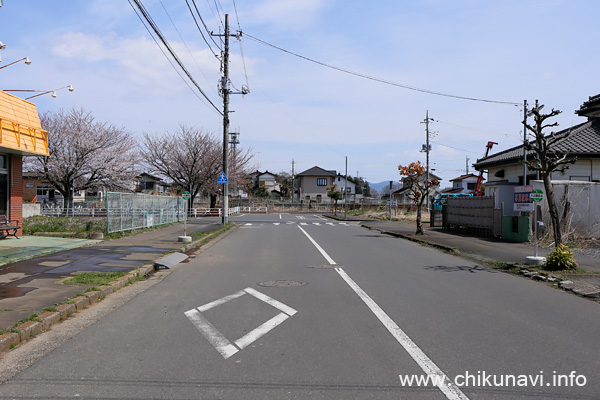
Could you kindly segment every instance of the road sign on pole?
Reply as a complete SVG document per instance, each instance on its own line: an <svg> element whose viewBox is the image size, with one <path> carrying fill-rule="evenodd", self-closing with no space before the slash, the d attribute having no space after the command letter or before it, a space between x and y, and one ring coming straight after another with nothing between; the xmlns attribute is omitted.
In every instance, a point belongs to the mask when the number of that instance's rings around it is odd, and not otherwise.
<svg viewBox="0 0 600 400"><path fill-rule="evenodd" d="M533 203L530 195L533 189L532 184L527 186L518 186L514 188L514 211L521 211L528 212L533 211Z"/></svg>
<svg viewBox="0 0 600 400"><path fill-rule="evenodd" d="M218 180L218 184L226 184L228 183L228 179L224 172L223 172L219 175Z"/></svg>
<svg viewBox="0 0 600 400"><path fill-rule="evenodd" d="M544 194L542 190L540 189L535 189L531 191L530 196L531 200L535 202L540 202L543 200L544 196Z"/></svg>

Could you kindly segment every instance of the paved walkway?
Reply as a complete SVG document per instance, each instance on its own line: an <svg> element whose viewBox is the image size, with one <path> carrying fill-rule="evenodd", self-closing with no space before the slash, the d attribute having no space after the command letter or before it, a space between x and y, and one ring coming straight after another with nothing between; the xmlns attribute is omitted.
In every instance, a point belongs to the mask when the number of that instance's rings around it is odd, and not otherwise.
<svg viewBox="0 0 600 400"><path fill-rule="evenodd" d="M362 222L362 225L398 236L404 237L409 239L428 242L434 245L453 249L461 253L486 261L495 261L516 264L525 264L527 256L534 256L534 247L532 243L516 243L504 241L499 239L470 233L446 230L440 227L431 228L424 224L425 235L415 235L416 223L408 221L381 221L367 220ZM591 272L600 273L600 252L582 252L575 250L575 257L581 268ZM539 247L538 255L544 257L551 252L551 249Z"/></svg>
<svg viewBox="0 0 600 400"><path fill-rule="evenodd" d="M142 266L159 258L165 254L181 249L185 244L178 241L178 237L183 235L183 224L178 224L131 236L105 241L93 241L81 239L69 239L26 236L20 239L11 238L0 241L0 286L0 330L10 327L16 322L44 309L65 301L75 294L85 291L90 286L82 285L65 285L55 283L60 279L80 271L102 271L106 272L121 271L126 272ZM188 236L200 232L213 232L221 227L220 218L205 218L188 220L187 227Z"/></svg>

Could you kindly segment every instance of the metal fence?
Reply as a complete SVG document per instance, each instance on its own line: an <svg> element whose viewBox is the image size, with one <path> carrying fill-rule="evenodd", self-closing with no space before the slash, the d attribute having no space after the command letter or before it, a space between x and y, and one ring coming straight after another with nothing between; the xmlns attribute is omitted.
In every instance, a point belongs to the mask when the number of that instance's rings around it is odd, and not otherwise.
<svg viewBox="0 0 600 400"><path fill-rule="evenodd" d="M109 233L114 232L149 227L174 222L183 221L187 208L187 201L179 197L127 193L109 192L106 197L107 229Z"/></svg>

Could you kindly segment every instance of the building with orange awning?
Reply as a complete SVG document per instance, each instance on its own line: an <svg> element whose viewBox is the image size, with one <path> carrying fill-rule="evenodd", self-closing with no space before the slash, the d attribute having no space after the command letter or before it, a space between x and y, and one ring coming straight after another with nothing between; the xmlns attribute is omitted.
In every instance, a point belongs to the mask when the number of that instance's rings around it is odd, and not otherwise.
<svg viewBox="0 0 600 400"><path fill-rule="evenodd" d="M17 220L22 223L23 186L22 177L23 156L48 156L48 132L42 129L38 112L35 104L0 90L0 215L4 215L11 220Z"/></svg>

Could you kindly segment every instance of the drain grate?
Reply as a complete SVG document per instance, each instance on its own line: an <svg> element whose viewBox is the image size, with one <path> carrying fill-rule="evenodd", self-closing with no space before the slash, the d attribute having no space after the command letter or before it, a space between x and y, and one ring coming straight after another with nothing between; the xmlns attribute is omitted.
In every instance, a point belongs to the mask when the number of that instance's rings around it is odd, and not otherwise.
<svg viewBox="0 0 600 400"><path fill-rule="evenodd" d="M303 286L307 284L306 282L295 281L283 280L278 280L276 281L267 281L258 283L259 286L266 287L288 287Z"/></svg>

